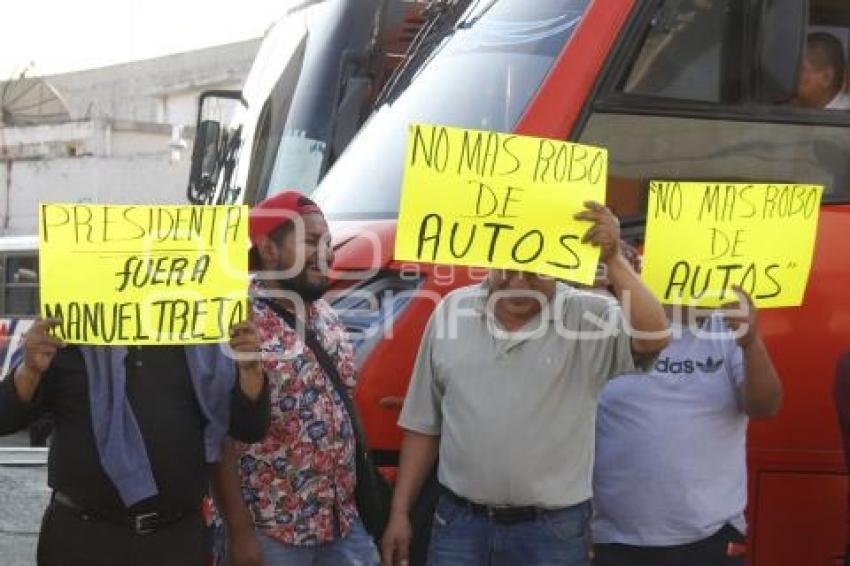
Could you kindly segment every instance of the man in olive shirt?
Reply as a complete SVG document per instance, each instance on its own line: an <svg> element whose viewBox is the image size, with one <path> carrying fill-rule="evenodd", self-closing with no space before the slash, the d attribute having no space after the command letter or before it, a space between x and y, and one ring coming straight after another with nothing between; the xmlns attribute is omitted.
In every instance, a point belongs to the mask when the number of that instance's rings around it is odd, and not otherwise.
<svg viewBox="0 0 850 566"><path fill-rule="evenodd" d="M619 250L619 223L610 211L597 203L587 203L588 209L576 218L594 222L584 240L601 248L601 259L618 298L628 297L625 312L616 302L530 273L496 270L482 286L461 289L447 296L434 312L426 330L400 420L405 433L390 522L382 543L384 565L407 564L411 533L408 512L439 451L439 480L444 489L435 516L428 563L437 566L460 564L587 564L588 550L586 535L589 516L596 402L606 380L616 374L635 370L635 356L642 362L650 359L667 344L667 320L659 303L642 284ZM641 339L627 335L627 326L644 333Z"/></svg>
<svg viewBox="0 0 850 566"><path fill-rule="evenodd" d="M219 350L219 345L126 348L66 346L48 333L49 321L37 320L24 337L24 360L10 376L0 382L0 435L19 431L43 413L51 414L55 427L48 460L48 483L54 491L42 524L38 548L38 564L72 566L173 564L182 566L206 564L210 555L208 535L201 513L201 500L209 491L208 463L216 463L225 432L250 441L263 437L269 422L268 386L257 360L241 360L237 366ZM231 329L231 347L238 352L259 352L259 342L252 324L241 324ZM116 388L124 388L124 394L115 394Z"/></svg>

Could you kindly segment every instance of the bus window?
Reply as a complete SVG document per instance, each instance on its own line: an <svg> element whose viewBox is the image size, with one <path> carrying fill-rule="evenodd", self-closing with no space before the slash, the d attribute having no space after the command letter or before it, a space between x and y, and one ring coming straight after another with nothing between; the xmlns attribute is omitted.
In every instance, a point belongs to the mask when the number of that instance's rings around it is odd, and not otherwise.
<svg viewBox="0 0 850 566"><path fill-rule="evenodd" d="M733 102L737 100L740 71L740 47L735 39L742 37L741 3L724 0L707 0L699 2L692 0L670 0L663 5L654 16L642 47L622 85L622 90L629 94L711 102Z"/></svg>
<svg viewBox="0 0 850 566"><path fill-rule="evenodd" d="M36 255L19 255L15 254L4 256L4 271L3 312L4 316L35 316L39 310L38 293L38 260Z"/></svg>
<svg viewBox="0 0 850 566"><path fill-rule="evenodd" d="M848 54L850 54L850 8L835 0L816 0L811 5L811 17L804 57L800 67L797 94L793 103L801 107L826 110L850 111L850 94L848 94Z"/></svg>
<svg viewBox="0 0 850 566"><path fill-rule="evenodd" d="M652 179L711 179L747 182L801 182L825 185L826 200L850 200L850 112L823 111L790 104L760 104L750 99L738 78L742 69L754 68L754 61L741 60L742 29L731 21L734 10L721 11L716 5L730 6L747 4L742 2L668 0L647 20L646 29L633 31L633 41L624 40L618 59L623 62L611 67L613 75L606 78L579 137L580 142L609 148L609 204L622 218L639 218L645 213L648 182ZM808 33L827 29L843 38L850 38L850 9L829 1L831 11L817 9L828 2L813 2ZM701 68L704 76L697 80L686 64ZM787 65L798 65L790 56ZM735 53L736 63L732 62L729 53Z"/></svg>
<svg viewBox="0 0 850 566"><path fill-rule="evenodd" d="M21 338L38 314L39 309L37 237L0 237L0 296L0 381L6 377L9 370L19 359L13 359L20 355L19 347Z"/></svg>

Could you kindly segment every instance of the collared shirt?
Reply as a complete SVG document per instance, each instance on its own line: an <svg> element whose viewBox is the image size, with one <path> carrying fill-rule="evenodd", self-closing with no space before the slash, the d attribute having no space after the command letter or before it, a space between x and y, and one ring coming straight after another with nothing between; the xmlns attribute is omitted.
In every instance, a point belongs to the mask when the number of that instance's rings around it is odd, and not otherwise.
<svg viewBox="0 0 850 566"><path fill-rule="evenodd" d="M612 299L559 284L547 307L518 333L507 333L499 328L485 303L488 292L486 286L470 286L449 294L434 312L423 337L414 372L399 422L403 428L423 434L440 436L439 481L462 497L484 504L561 508L587 500L591 495L591 478L597 397L606 381L615 374L636 371L620 307Z"/></svg>
<svg viewBox="0 0 850 566"><path fill-rule="evenodd" d="M355 439L348 414L332 383L302 338L266 305L259 301L253 301L254 320L261 338L265 370L270 380L271 423L267 437L258 444L237 444L244 497L252 512L256 526L266 534L285 544L297 546L310 546L331 541L347 534L357 513L353 498L355 482ZM316 334L330 356L337 361L338 373L348 387L353 388L356 382L352 347L344 328L327 302L319 299L307 307L307 324ZM255 296L262 293L262 286L256 281L253 286Z"/></svg>

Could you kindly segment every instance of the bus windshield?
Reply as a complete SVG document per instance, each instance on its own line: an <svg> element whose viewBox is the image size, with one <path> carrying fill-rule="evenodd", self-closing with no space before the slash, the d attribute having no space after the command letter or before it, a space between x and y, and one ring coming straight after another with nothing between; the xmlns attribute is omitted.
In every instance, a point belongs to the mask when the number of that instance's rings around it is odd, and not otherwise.
<svg viewBox="0 0 850 566"><path fill-rule="evenodd" d="M264 40L242 93L247 105L235 119L233 129L242 124L241 142L233 186L227 188L233 197L241 195L244 202L256 202L284 188L293 188L309 193L315 188L333 156L335 114L341 86L353 71L346 58L364 49L371 35L380 0L364 0L356 2L317 2L295 9L272 28Z"/></svg>
<svg viewBox="0 0 850 566"><path fill-rule="evenodd" d="M413 63L407 74L396 86L397 92L390 94L327 174L314 195L330 219L391 219L397 216L408 125L415 123L438 123L442 125L511 132L587 8L588 0L503 0L475 2L447 35L430 47L430 51Z"/></svg>

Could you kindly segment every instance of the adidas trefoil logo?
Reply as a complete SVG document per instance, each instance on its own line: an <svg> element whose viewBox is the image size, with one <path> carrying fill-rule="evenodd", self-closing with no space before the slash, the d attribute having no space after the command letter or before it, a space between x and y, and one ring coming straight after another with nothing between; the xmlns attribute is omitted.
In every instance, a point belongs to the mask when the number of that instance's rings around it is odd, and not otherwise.
<svg viewBox="0 0 850 566"><path fill-rule="evenodd" d="M699 369L706 373L715 373L722 367L724 359L720 358L713 360L710 355L704 362L697 361L696 364Z"/></svg>

